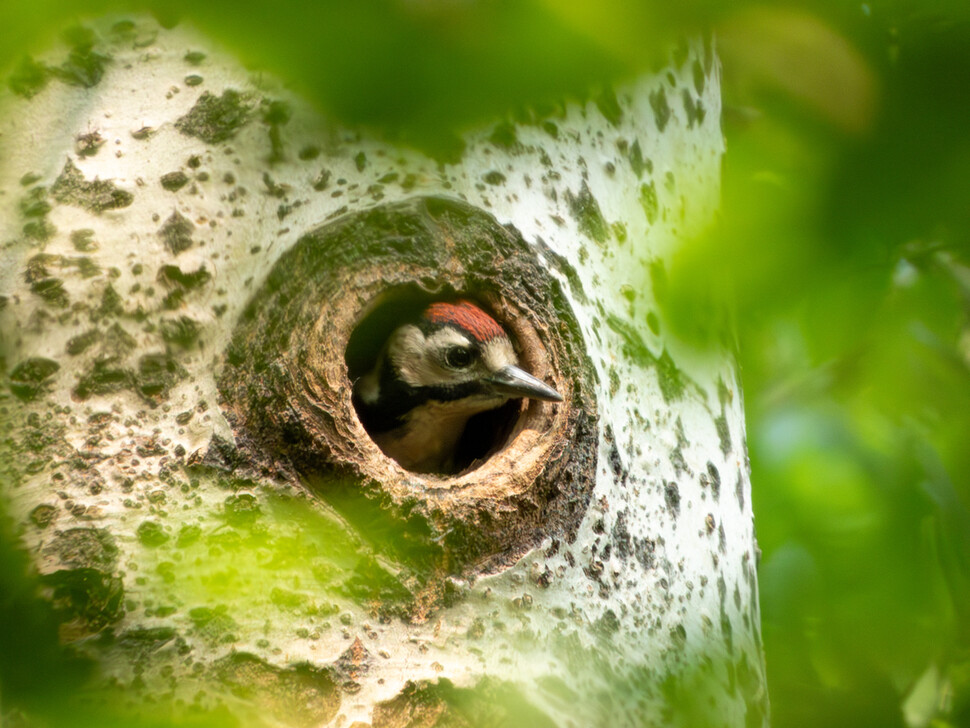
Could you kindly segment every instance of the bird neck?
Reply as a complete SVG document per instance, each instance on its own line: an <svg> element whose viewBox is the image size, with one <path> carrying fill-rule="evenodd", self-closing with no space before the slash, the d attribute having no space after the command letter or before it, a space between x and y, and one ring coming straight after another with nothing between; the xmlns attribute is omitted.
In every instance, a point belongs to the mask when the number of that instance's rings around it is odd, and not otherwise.
<svg viewBox="0 0 970 728"><path fill-rule="evenodd" d="M443 402L430 400L410 410L402 419L402 424L388 431L371 433L375 443L388 455L394 459L403 467L411 472L446 474L455 472L458 447L470 418L474 415L497 406L495 398L473 397L457 401Z"/></svg>

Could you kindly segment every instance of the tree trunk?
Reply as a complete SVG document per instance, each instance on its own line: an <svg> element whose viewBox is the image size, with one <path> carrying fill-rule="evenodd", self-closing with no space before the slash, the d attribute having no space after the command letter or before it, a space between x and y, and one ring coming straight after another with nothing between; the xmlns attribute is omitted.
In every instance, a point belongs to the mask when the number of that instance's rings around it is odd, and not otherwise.
<svg viewBox="0 0 970 728"><path fill-rule="evenodd" d="M661 311L669 263L683 241L702 233L717 209L721 153L718 68L710 43L692 43L663 70L545 115L524 114L466 134L461 158L442 161L329 122L266 78L253 76L192 31L141 21L96 25L93 45L57 49L18 68L2 101L0 169L4 262L0 275L5 430L2 458L8 512L61 624L60 640L99 665L87 699L102 685L121 686L134 710L173 715L227 709L247 725L627 725L764 725L767 719L742 400L729 344L698 353L668 336ZM526 369L556 385L566 401L508 406L480 426L484 444L457 476L411 474L381 453L356 419L349 391L400 311L454 293L474 297L513 333Z"/></svg>

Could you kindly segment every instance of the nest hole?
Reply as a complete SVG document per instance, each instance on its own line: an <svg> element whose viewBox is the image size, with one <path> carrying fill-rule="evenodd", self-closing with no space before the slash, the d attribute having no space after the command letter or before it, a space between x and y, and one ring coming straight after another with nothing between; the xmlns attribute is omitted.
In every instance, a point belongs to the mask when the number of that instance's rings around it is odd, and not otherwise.
<svg viewBox="0 0 970 728"><path fill-rule="evenodd" d="M222 408L233 429L237 449L231 459L215 453L233 469L294 482L330 505L385 557L405 567L409 603L426 618L430 600L445 599L445 576L493 573L506 567L547 538L573 539L588 507L595 482L599 436L593 375L578 323L564 291L539 258L539 248L526 242L517 229L458 199L416 197L348 214L308 231L276 264L236 327L219 381ZM461 297L473 300L504 328L515 346L521 368L563 395L563 402L515 399L467 420L454 460L457 473L430 474L409 470L385 454L356 407L350 384L372 370L393 329L434 302Z"/></svg>
<svg viewBox="0 0 970 728"><path fill-rule="evenodd" d="M361 313L348 340L345 355L348 376L352 385L376 366L386 341L399 326L414 320L432 303L462 299L471 301L493 317L508 333L517 353L521 356L521 347L514 333L514 328L480 297L471 293L445 289L432 293L415 283L391 289L369 304ZM499 407L473 415L466 423L456 449L451 469L433 475L455 475L473 471L510 443L527 409L522 399L512 399ZM366 430L371 434L359 410L358 417Z"/></svg>

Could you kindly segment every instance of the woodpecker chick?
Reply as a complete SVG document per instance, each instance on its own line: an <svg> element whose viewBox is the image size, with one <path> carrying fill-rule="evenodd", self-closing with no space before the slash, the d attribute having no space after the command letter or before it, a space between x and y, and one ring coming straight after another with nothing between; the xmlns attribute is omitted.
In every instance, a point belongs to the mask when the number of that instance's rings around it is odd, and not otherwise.
<svg viewBox="0 0 970 728"><path fill-rule="evenodd" d="M357 380L354 387L354 403L361 420L371 437L384 453L410 471L422 473L451 473L456 469L455 453L468 421L475 414L500 407L510 399L525 398L557 402L563 399L556 390L520 368L509 335L492 317L476 305L466 300L432 303L414 320L395 329L384 346L372 371Z"/></svg>

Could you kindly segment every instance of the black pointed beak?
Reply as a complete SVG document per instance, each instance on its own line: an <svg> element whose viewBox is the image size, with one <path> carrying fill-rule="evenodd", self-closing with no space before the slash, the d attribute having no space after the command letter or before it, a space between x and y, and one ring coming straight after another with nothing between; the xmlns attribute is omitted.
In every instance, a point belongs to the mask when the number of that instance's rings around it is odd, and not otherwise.
<svg viewBox="0 0 970 728"><path fill-rule="evenodd" d="M554 389L517 366L508 365L499 370L486 380L497 393L516 398L528 398L538 400L559 402L563 401L563 397Z"/></svg>

